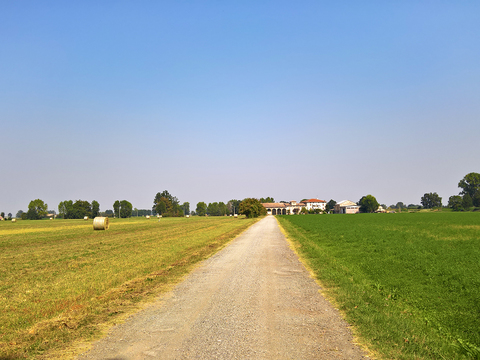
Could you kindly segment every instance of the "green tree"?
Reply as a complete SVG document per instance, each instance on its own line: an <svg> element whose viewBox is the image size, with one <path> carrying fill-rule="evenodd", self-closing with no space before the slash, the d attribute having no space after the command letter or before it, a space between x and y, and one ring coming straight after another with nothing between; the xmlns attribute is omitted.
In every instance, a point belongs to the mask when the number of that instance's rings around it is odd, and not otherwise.
<svg viewBox="0 0 480 360"><path fill-rule="evenodd" d="M458 211L463 210L463 201L462 197L458 195L454 195L449 197L448 206L450 208L454 211Z"/></svg>
<svg viewBox="0 0 480 360"><path fill-rule="evenodd" d="M61 201L58 205L58 211L59 217L66 219L65 218L67 217L65 217L67 210L65 205L65 201Z"/></svg>
<svg viewBox="0 0 480 360"><path fill-rule="evenodd" d="M5 219L5 214L6 213L2 212L1 211L0 216Z"/></svg>
<svg viewBox="0 0 480 360"><path fill-rule="evenodd" d="M92 210L91 205L88 201L80 200L76 200L74 204L73 205L73 214L69 214L69 218L74 219L83 219L85 216L90 217L92 216Z"/></svg>
<svg viewBox="0 0 480 360"><path fill-rule="evenodd" d="M435 192L433 193L425 193L423 197L421 199L421 203L424 208L429 209L436 207L441 207L442 205L442 198Z"/></svg>
<svg viewBox="0 0 480 360"><path fill-rule="evenodd" d="M210 216L218 216L219 214L219 207L217 202L213 202L215 203L209 203L207 207L207 214Z"/></svg>
<svg viewBox="0 0 480 360"><path fill-rule="evenodd" d="M275 202L273 197L267 197L265 198L260 198L260 202L263 203L273 203Z"/></svg>
<svg viewBox="0 0 480 360"><path fill-rule="evenodd" d="M231 199L227 204L228 213L234 215L239 213L239 208L241 201L242 200Z"/></svg>
<svg viewBox="0 0 480 360"><path fill-rule="evenodd" d="M360 205L360 211L364 213L371 213L375 212L378 208L379 204L374 196L370 195L365 195L367 196L364 196L359 200L358 205Z"/></svg>
<svg viewBox="0 0 480 360"><path fill-rule="evenodd" d="M472 172L468 174L459 182L458 187L463 189L462 190L460 194L464 195L468 193L473 200L476 196L476 195L480 190L480 174Z"/></svg>
<svg viewBox="0 0 480 360"><path fill-rule="evenodd" d="M471 196L468 194L470 193L467 193L463 195L462 204L464 210L469 211L472 206L473 206L473 202Z"/></svg>
<svg viewBox="0 0 480 360"><path fill-rule="evenodd" d="M161 197L158 201L156 206L155 209L156 213L165 217L167 217L176 216L174 212L174 207L170 199L166 197Z"/></svg>
<svg viewBox="0 0 480 360"><path fill-rule="evenodd" d="M117 218L120 218L120 201L118 200L116 200L113 205L114 216Z"/></svg>
<svg viewBox="0 0 480 360"><path fill-rule="evenodd" d="M219 202L218 206L219 210L219 214L220 216L224 216L228 213L228 209L227 205L223 202Z"/></svg>
<svg viewBox="0 0 480 360"><path fill-rule="evenodd" d="M473 205L477 207L480 207L480 191L477 191L475 195L472 200L473 201Z"/></svg>
<svg viewBox="0 0 480 360"><path fill-rule="evenodd" d="M59 212L59 216L65 219L75 219L77 215L75 210L74 205L72 200L66 200L59 203L58 208Z"/></svg>
<svg viewBox="0 0 480 360"><path fill-rule="evenodd" d="M31 201L28 206L27 218L31 220L35 220L40 219L46 216L47 214L48 205L41 200L40 199L36 199Z"/></svg>
<svg viewBox="0 0 480 360"><path fill-rule="evenodd" d="M120 203L121 208L120 211L120 217L122 218L126 218L131 217L132 213L132 208L133 208L131 203L125 200L122 200Z"/></svg>
<svg viewBox="0 0 480 360"><path fill-rule="evenodd" d="M246 215L247 218L254 218L262 215L266 215L267 213L266 209L258 199L252 198L245 198L240 204L239 209L239 213L242 214Z"/></svg>
<svg viewBox="0 0 480 360"><path fill-rule="evenodd" d="M204 202L198 202L196 208L196 214L199 216L204 216L206 215L207 207L206 203Z"/></svg>
<svg viewBox="0 0 480 360"><path fill-rule="evenodd" d="M190 214L190 206L189 202L185 202L181 205L182 211L182 212L185 216L186 215Z"/></svg>
<svg viewBox="0 0 480 360"><path fill-rule="evenodd" d="M166 190L161 193L157 193L154 199L154 205L152 209L163 216L183 216L183 210L177 198L173 196ZM164 207L166 210L162 213L157 211L157 205L161 202L165 202L165 207L162 205L158 208L163 211Z"/></svg>
<svg viewBox="0 0 480 360"><path fill-rule="evenodd" d="M95 200L93 200L91 204L92 217L94 218L98 216L99 216L100 211L100 207L99 203Z"/></svg>
<svg viewBox="0 0 480 360"><path fill-rule="evenodd" d="M333 210L336 204L337 204L335 200L331 199L331 200L327 202L326 206L326 210L328 211Z"/></svg>
<svg viewBox="0 0 480 360"><path fill-rule="evenodd" d="M16 214L16 218L22 218L22 214L25 212L22 210L18 210L18 212Z"/></svg>

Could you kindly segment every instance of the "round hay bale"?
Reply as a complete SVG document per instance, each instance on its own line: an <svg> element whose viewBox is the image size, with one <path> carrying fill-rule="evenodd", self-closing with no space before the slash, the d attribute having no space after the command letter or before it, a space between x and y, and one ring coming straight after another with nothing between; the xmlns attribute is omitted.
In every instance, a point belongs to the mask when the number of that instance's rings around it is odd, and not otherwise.
<svg viewBox="0 0 480 360"><path fill-rule="evenodd" d="M96 230L107 230L109 227L109 221L108 217L95 217L93 223L93 229Z"/></svg>
<svg viewBox="0 0 480 360"><path fill-rule="evenodd" d="M12 222L16 222L17 220L18 219L14 218L13 217Z"/></svg>
<svg viewBox="0 0 480 360"><path fill-rule="evenodd" d="M148 215L146 215L146 219L150 219L150 216Z"/></svg>
<svg viewBox="0 0 480 360"><path fill-rule="evenodd" d="M89 218L90 217L86 216L85 215L84 220L88 220Z"/></svg>

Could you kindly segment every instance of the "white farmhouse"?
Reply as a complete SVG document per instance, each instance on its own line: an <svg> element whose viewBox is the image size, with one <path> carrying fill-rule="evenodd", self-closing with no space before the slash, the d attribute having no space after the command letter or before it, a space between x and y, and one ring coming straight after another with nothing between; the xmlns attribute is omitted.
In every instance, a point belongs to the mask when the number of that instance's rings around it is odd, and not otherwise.
<svg viewBox="0 0 480 360"><path fill-rule="evenodd" d="M304 200L303 203L305 204L305 208L310 211L311 210L318 210L325 211L326 207L326 203L327 204L325 200L315 199L307 199L309 200Z"/></svg>

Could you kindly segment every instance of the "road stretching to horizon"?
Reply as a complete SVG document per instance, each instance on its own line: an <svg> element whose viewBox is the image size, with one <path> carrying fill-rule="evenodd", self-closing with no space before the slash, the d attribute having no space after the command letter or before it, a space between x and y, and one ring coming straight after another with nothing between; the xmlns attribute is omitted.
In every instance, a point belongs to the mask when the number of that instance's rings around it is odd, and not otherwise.
<svg viewBox="0 0 480 360"><path fill-rule="evenodd" d="M234 240L225 248L201 264L172 291L160 297L157 301L113 328L105 338L95 343L90 351L79 356L79 360L94 359L126 360L131 359L366 359L366 355L354 342L349 326L330 303L319 293L320 288L290 248L274 216L268 216L253 225Z"/></svg>

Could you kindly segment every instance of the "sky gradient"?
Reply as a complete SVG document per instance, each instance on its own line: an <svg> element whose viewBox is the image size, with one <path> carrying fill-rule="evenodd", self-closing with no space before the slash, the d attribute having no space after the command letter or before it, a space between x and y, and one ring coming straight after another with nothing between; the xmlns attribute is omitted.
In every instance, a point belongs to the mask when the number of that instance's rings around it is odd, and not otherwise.
<svg viewBox="0 0 480 360"><path fill-rule="evenodd" d="M475 1L356 1L334 2L312 1L91 1L73 2L51 1L5 1L0 3L0 143L3 155L0 164L0 211L15 214L19 209L27 211L30 200L42 198L53 211L61 200L98 200L102 211L112 208L114 200L129 200L136 209L151 208L156 193L166 190L194 209L198 201L217 202L248 197L274 197L275 201L311 198L358 201L364 195L373 194L381 204L418 203L425 192L438 192L446 205L449 196L459 194L458 183L469 172L480 172L480 3Z"/></svg>

